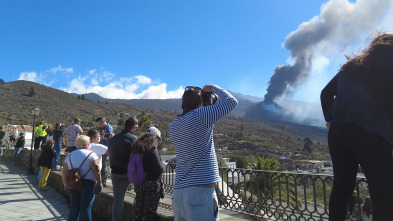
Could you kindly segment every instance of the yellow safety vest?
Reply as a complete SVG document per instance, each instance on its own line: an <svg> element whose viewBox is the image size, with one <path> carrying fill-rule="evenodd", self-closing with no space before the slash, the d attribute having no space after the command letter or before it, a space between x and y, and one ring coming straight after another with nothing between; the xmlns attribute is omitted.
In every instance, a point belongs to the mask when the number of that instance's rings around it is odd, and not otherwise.
<svg viewBox="0 0 393 221"><path fill-rule="evenodd" d="M47 133L45 129L43 129L43 125L40 125L34 128L34 134L35 134L37 130L40 137L44 137L48 134Z"/></svg>

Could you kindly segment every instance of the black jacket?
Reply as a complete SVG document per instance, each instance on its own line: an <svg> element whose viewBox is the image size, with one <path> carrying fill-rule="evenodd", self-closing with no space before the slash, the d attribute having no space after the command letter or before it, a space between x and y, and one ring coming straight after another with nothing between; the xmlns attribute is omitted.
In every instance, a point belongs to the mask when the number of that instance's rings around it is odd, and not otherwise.
<svg viewBox="0 0 393 221"><path fill-rule="evenodd" d="M161 163L161 159L159 154L157 148L151 149L153 150L143 152L143 165L144 169L147 174L145 181L155 181L161 178L161 174L165 171L165 165Z"/></svg>
<svg viewBox="0 0 393 221"><path fill-rule="evenodd" d="M350 123L361 127L384 138L391 144L393 143L393 102L390 98L386 99L391 93L387 91L386 96L377 96L364 87L366 84L361 78L354 80L349 75L344 72L339 72L326 86L321 93L321 103L325 119L328 123L333 119L341 122Z"/></svg>
<svg viewBox="0 0 393 221"><path fill-rule="evenodd" d="M52 165L53 159L55 156L54 150L50 147L44 147L42 150L41 154L38 159L37 165L39 166L46 167L52 169Z"/></svg>
<svg viewBox="0 0 393 221"><path fill-rule="evenodd" d="M127 173L127 168L131 151L132 146L135 141L138 138L128 130L123 130L110 139L108 146L109 158L110 162L110 166L112 170L112 173L117 174L123 174Z"/></svg>

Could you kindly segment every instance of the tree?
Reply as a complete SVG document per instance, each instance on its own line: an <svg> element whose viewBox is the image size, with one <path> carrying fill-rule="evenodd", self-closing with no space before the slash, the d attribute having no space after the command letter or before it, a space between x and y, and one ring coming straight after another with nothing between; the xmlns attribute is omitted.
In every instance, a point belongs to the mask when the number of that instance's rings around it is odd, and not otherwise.
<svg viewBox="0 0 393 221"><path fill-rule="evenodd" d="M123 119L121 118L119 119L118 120L117 125L124 125L125 123Z"/></svg>
<svg viewBox="0 0 393 221"><path fill-rule="evenodd" d="M239 168L245 168L247 167L249 163L247 159L246 158L246 157L238 155L234 155L230 156L230 158L231 163L232 162L236 162L236 167Z"/></svg>
<svg viewBox="0 0 393 221"><path fill-rule="evenodd" d="M280 165L278 160L269 158L264 159L258 156L255 170L247 171L245 175L246 181L235 184L234 191L241 195L244 201L261 202L262 205L258 205L262 210L265 204L270 201L277 202L284 202L294 208L297 208L302 205L298 201L295 195L295 187L294 182L282 176L278 173L274 173L270 171L280 171Z"/></svg>
<svg viewBox="0 0 393 221"><path fill-rule="evenodd" d="M143 132L147 131L147 130L150 126L152 124L152 120L146 115L144 115L139 119L138 124L138 126L141 130Z"/></svg>
<svg viewBox="0 0 393 221"><path fill-rule="evenodd" d="M4 84L5 83L3 79L0 79L0 84Z"/></svg>
<svg viewBox="0 0 393 221"><path fill-rule="evenodd" d="M306 137L304 139L304 148L303 150L311 154L314 150L314 146L313 148L314 145L312 140L310 139L312 138Z"/></svg>
<svg viewBox="0 0 393 221"><path fill-rule="evenodd" d="M81 96L82 101L83 100L85 100L85 95L83 93Z"/></svg>
<svg viewBox="0 0 393 221"><path fill-rule="evenodd" d="M34 97L36 93L35 92L34 87L32 87L29 92L29 97Z"/></svg>

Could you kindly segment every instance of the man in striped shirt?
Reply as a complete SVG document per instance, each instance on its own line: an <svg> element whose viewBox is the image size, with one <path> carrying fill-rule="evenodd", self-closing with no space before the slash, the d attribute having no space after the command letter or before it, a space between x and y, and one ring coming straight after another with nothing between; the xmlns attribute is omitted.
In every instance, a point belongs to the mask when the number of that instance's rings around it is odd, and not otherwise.
<svg viewBox="0 0 393 221"><path fill-rule="evenodd" d="M183 113L177 116L171 124L169 129L170 137L176 153L176 175L172 202L175 221L182 220L218 220L218 206L217 197L215 191L215 184L220 181L216 156L213 139L213 127L216 122L235 108L238 102L231 94L216 85L204 85L203 92L212 92L218 95L220 102L204 107L202 106L201 88L187 86L182 98L182 103Z"/></svg>

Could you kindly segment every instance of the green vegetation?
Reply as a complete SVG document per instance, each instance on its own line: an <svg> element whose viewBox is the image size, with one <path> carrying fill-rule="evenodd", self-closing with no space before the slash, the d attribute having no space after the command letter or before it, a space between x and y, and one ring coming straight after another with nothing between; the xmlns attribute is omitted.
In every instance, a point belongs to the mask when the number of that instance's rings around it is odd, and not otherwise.
<svg viewBox="0 0 393 221"><path fill-rule="evenodd" d="M285 202L292 206L290 207L297 208L301 206L301 205L297 200L295 196L295 188L294 182L288 181L284 177L274 173L264 172L258 171L254 171L249 173L249 178L244 181L234 185L234 191L241 195L244 201L259 202L276 201ZM278 160L268 158L264 159L258 156L255 170L274 171L280 171L280 166ZM251 191L252 195L248 195Z"/></svg>
<svg viewBox="0 0 393 221"><path fill-rule="evenodd" d="M147 130L150 126L152 124L152 120L146 115L142 115L142 116L138 121L138 123L139 131L146 132Z"/></svg>
<svg viewBox="0 0 393 221"><path fill-rule="evenodd" d="M250 164L249 163L246 157L238 155L233 155L229 157L231 162L236 162L236 167L239 168L248 168L246 167Z"/></svg>

